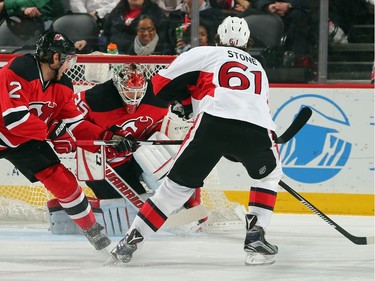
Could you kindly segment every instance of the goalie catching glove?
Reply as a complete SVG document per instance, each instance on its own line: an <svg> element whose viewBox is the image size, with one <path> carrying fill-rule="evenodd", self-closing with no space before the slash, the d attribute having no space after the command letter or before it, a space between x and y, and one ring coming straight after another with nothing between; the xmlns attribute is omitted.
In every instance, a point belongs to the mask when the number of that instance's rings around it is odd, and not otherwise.
<svg viewBox="0 0 375 281"><path fill-rule="evenodd" d="M60 154L68 153L73 152L75 151L77 147L75 142L76 142L75 138L74 137L66 127L66 123L62 120L53 120L48 130L47 136L47 140L52 142L55 151Z"/></svg>
<svg viewBox="0 0 375 281"><path fill-rule="evenodd" d="M106 151L106 155L109 159L117 157L125 157L130 156L133 152L137 150L138 146L137 141L129 132L125 131L118 127L119 126L114 125L106 131L104 132L103 137L104 142L105 141L115 140L119 141L114 145L108 146L105 147Z"/></svg>

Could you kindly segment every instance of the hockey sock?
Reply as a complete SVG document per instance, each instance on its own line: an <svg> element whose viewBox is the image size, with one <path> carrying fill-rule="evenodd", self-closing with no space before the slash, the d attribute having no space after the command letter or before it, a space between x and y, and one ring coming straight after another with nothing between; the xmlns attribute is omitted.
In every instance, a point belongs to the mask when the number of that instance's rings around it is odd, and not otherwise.
<svg viewBox="0 0 375 281"><path fill-rule="evenodd" d="M61 164L49 167L35 175L38 180L43 183L46 188L57 198L62 206L70 217L74 221L84 230L90 229L96 222L91 206L78 183L75 177L66 167Z"/></svg>

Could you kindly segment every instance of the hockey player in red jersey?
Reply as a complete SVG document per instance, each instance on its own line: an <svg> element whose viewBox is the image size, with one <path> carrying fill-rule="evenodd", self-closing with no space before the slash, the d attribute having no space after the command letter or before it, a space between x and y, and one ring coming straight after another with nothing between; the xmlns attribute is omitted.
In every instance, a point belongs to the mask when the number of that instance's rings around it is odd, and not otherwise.
<svg viewBox="0 0 375 281"><path fill-rule="evenodd" d="M277 145L274 140L272 131L276 128L271 116L268 104L269 94L269 86L266 74L260 63L246 51L251 43L250 31L245 20L235 17L227 17L217 29L217 46L203 46L194 48L176 58L167 69L160 71L152 80L154 92L159 97L169 101L191 99L195 121L191 130L187 135L171 170L155 194L146 201L126 235L111 252L113 260L129 263L134 252L154 233L159 230L173 210L181 206L194 191L194 187L203 186L203 181L221 158L225 157L242 163L248 173L254 180L250 190L249 203L249 212L246 216L246 235L244 246L246 254L245 263L249 265L272 264L279 249L265 240L265 231L269 224L275 204L278 185L282 172ZM189 95L181 96L188 90Z"/></svg>
<svg viewBox="0 0 375 281"><path fill-rule="evenodd" d="M164 118L168 114L169 102L160 99L154 95L151 84L145 77L140 64L124 64L122 65L114 65L112 73L112 78L102 84L98 84L87 90L75 94L75 101L78 107L83 113L85 119L104 128L108 128L112 127L120 129L124 135L129 135L140 141L146 140L156 132L160 131ZM129 154L118 157L107 157L107 162L119 175L127 183L131 186L134 191L141 195L147 193L140 180L142 169L134 158L130 151ZM97 198L104 199L121 198L122 196L105 180L87 181L87 185L92 189ZM200 201L199 195L196 201L192 196L184 206L189 207L199 205Z"/></svg>
<svg viewBox="0 0 375 281"><path fill-rule="evenodd" d="M101 84L98 84L87 90L75 94L75 101L78 107L83 113L85 119L103 128L107 128L111 127L121 129L124 134L130 135L138 140L146 140L155 132L160 130L163 119L168 113L168 109L169 103L163 100L158 98L153 94L151 84L147 82L144 76L140 65L134 64L126 64L122 65L116 65L113 70L113 78ZM120 157L111 157L107 155L107 163L112 166L119 175L139 194L143 194L147 192L139 179L142 172L141 168L134 159L131 152L127 155L123 155ZM85 183L93 190L97 198L104 199L121 198L120 194L115 190L104 180L98 181L89 181Z"/></svg>
<svg viewBox="0 0 375 281"><path fill-rule="evenodd" d="M109 148L113 154L122 154L131 149L133 145L130 141L83 119L81 112L77 108L73 99L73 88L71 80L63 73L73 66L76 60L74 44L71 40L61 33L47 31L41 35L36 44L36 55L29 54L17 57L8 62L0 71L0 157L8 160L27 178L32 182L40 181L58 200L72 220L80 227L91 244L98 250L105 248L111 243L110 239L102 233L103 227L97 223L90 205L86 197L73 174L62 164L47 140L52 142L56 152L70 152L75 150L75 139L88 140L102 139L107 140L115 138L120 140L117 145ZM86 146L85 149L95 152L98 148ZM67 128L73 133L68 133Z"/></svg>

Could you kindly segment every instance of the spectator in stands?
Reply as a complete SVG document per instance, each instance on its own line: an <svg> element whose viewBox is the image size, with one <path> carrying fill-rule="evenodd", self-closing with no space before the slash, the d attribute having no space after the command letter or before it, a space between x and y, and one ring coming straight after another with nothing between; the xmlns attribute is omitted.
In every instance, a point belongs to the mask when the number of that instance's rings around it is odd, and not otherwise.
<svg viewBox="0 0 375 281"><path fill-rule="evenodd" d="M296 63L303 61L307 58L310 58L314 56L314 51L310 47L315 47L317 43L319 23L318 19L319 5L319 0L293 0L286 2L287 1L262 0L254 0L253 6L260 11L279 15L283 21L287 35L287 44L286 48L289 48L294 54L296 58Z"/></svg>
<svg viewBox="0 0 375 281"><path fill-rule="evenodd" d="M189 25L183 33L183 35L181 38L177 38L177 45L176 52L178 55L191 49L191 25ZM199 46L203 46L214 45L214 40L209 31L209 29L205 24L201 23L199 26L199 35L198 33L199 39Z"/></svg>
<svg viewBox="0 0 375 281"><path fill-rule="evenodd" d="M176 33L176 28L182 26L184 30L191 24L192 0L184 0L182 5L181 10L172 12L169 15L169 24L170 22L169 30L169 34L171 42L174 42L175 49L178 36ZM221 10L217 8L211 7L209 2L205 0L198 0L199 14L200 22L209 28L209 32L212 33L217 30L217 28L222 21L226 16Z"/></svg>
<svg viewBox="0 0 375 281"><path fill-rule="evenodd" d="M137 27L137 35L134 40L134 43L130 47L127 53L130 55L174 55L175 53L173 49L164 38L159 37L155 24L155 22L150 16L146 15L141 15Z"/></svg>
<svg viewBox="0 0 375 281"><path fill-rule="evenodd" d="M247 0L209 0L210 5L215 8L222 10L224 13L229 14L236 14L242 12L243 12L251 7L251 3Z"/></svg>
<svg viewBox="0 0 375 281"><path fill-rule="evenodd" d="M3 0L0 0L0 22L4 19L6 15L5 12L4 4Z"/></svg>
<svg viewBox="0 0 375 281"><path fill-rule="evenodd" d="M163 11L166 16L168 17L170 12L180 10L182 5L182 0L152 0L152 2L156 3Z"/></svg>
<svg viewBox="0 0 375 281"><path fill-rule="evenodd" d="M140 19L141 15L146 14L158 20L156 24L156 27L159 33L159 36L166 31L167 19L165 15L158 5L148 0L121 0L111 12L105 22L103 28L102 38L105 40L100 44L107 44L109 41L117 44L120 53L126 53L130 46L134 41L137 34L137 26Z"/></svg>
<svg viewBox="0 0 375 281"><path fill-rule="evenodd" d="M330 38L332 42L344 44L349 42L356 43L368 43L373 42L373 33L371 36L370 32L364 32L358 29L354 32L350 32L353 30L353 25L358 24L373 24L373 5L372 8L372 15L368 8L368 4L364 1L360 0L356 1L348 0L330 0L329 5L330 31Z"/></svg>
<svg viewBox="0 0 375 281"><path fill-rule="evenodd" d="M3 8L7 16L21 16L34 18L35 17L40 17L45 24L45 28L48 29L50 26L53 20L65 14L63 3L59 0L8 0L4 0L3 4ZM0 12L1 10L1 4L0 6Z"/></svg>
<svg viewBox="0 0 375 281"><path fill-rule="evenodd" d="M70 0L70 8L71 12L76 13L88 13L95 17L99 27L101 27L103 22L103 20L113 9L119 1L120 0L88 0L90 1L84 0Z"/></svg>

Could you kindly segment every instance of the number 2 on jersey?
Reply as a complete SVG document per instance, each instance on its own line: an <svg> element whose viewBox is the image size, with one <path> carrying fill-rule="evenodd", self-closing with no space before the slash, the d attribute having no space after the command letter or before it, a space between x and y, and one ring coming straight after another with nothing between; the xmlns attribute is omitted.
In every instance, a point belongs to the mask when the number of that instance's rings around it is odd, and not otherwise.
<svg viewBox="0 0 375 281"><path fill-rule="evenodd" d="M10 92L9 90L9 94L10 98L20 98L20 94L14 94L18 91L21 90L21 85L20 83L16 81L12 81L11 83L10 81L10 86L15 86Z"/></svg>

